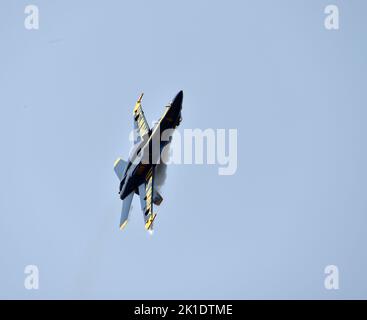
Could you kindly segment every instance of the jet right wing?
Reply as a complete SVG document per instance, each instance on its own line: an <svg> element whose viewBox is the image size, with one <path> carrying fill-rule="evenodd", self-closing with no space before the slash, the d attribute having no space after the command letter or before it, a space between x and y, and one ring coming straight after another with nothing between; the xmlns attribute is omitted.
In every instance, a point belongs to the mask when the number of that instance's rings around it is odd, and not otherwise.
<svg viewBox="0 0 367 320"><path fill-rule="evenodd" d="M139 135L136 140L135 138L135 143L140 142L138 141L145 140L149 135L150 129L146 119L141 105L141 101L143 96L143 92L139 98L135 106L133 111L134 121L134 128L138 131L138 135Z"/></svg>

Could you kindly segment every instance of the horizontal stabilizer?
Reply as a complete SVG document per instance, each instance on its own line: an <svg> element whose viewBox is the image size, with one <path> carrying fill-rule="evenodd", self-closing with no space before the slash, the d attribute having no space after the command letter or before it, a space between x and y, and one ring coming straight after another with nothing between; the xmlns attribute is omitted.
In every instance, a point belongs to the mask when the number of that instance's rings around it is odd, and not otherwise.
<svg viewBox="0 0 367 320"><path fill-rule="evenodd" d="M124 175L124 174L127 164L128 163L120 158L119 158L115 161L114 166L114 170L120 181L121 181Z"/></svg>
<svg viewBox="0 0 367 320"><path fill-rule="evenodd" d="M122 230L126 225L127 224L131 205L134 194L134 192L131 192L123 201L121 216L120 221L120 229Z"/></svg>

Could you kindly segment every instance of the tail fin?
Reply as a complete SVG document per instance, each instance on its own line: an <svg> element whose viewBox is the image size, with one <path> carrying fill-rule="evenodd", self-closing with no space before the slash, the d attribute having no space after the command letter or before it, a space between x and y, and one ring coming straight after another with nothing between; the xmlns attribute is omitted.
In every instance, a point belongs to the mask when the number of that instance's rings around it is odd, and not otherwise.
<svg viewBox="0 0 367 320"><path fill-rule="evenodd" d="M114 170L120 181L122 180L127 164L128 163L120 158L119 158L115 161L114 166Z"/></svg>
<svg viewBox="0 0 367 320"><path fill-rule="evenodd" d="M120 226L121 231L126 225L127 224L131 205L134 194L134 192L132 192L123 200L122 213L121 211Z"/></svg>

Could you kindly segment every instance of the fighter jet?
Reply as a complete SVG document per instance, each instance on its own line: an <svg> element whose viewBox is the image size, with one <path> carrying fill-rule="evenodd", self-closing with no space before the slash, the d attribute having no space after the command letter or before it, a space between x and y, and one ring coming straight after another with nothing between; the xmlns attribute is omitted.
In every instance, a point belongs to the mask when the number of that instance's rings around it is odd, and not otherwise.
<svg viewBox="0 0 367 320"><path fill-rule="evenodd" d="M120 181L119 190L120 199L123 201L120 222L121 231L127 224L131 205L134 194L138 194L140 198L141 208L143 213L145 225L145 229L149 231L153 231L153 223L157 215L153 211L153 205L160 205L163 199L156 189L154 181L157 168L161 163L161 154L164 148L171 140L172 136L167 139L167 131L175 129L181 123L182 119L181 112L184 92L180 91L169 105L165 107L164 113L152 129L150 129L144 114L141 103L143 95L142 93L138 99L133 110L134 127L136 135L133 151L130 156L128 162L118 158L114 164L114 170Z"/></svg>

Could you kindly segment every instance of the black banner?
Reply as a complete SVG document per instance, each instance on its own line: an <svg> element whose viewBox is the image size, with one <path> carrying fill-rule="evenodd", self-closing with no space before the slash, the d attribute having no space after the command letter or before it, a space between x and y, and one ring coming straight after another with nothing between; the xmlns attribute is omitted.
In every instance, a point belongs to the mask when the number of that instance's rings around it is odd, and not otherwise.
<svg viewBox="0 0 367 320"><path fill-rule="evenodd" d="M323 316L327 317L334 316L340 316L341 312L346 311L350 317L353 313L365 310L367 305L366 301L354 301L350 300L330 301L305 301L295 300L291 301L281 300L277 301L271 300L262 301L258 300L150 300L112 300L67 300L61 301L53 300L43 301L39 300L33 301L29 300L15 301L1 301L1 306L13 314L19 312L24 312L28 315L36 312L37 316L43 314L47 316L51 314L65 317L69 317L78 313L82 316L101 317L105 318L110 312L115 313L120 317L126 317L136 319L162 319L191 318L195 317L202 318L207 318L228 319L234 316L249 316L254 313L257 316L274 316L276 315L297 317L300 316Z"/></svg>

